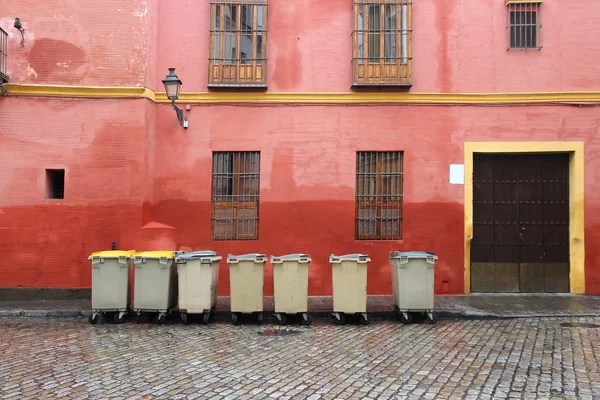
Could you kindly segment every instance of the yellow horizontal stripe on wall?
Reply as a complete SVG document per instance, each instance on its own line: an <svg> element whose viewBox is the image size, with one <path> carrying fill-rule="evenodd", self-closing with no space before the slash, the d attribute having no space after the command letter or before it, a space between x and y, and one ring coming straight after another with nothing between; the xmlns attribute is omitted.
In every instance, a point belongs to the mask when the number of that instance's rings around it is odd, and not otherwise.
<svg viewBox="0 0 600 400"><path fill-rule="evenodd" d="M383 103L440 104L502 104L555 103L600 103L600 91L598 92L550 92L528 93L428 93L408 92L386 93L353 92L341 93L236 92L220 92L180 93L177 103L291 103L314 104ZM155 92L151 89L143 87L113 87L7 84L8 96L83 98L146 98L158 103L165 103L169 102L164 92Z"/></svg>

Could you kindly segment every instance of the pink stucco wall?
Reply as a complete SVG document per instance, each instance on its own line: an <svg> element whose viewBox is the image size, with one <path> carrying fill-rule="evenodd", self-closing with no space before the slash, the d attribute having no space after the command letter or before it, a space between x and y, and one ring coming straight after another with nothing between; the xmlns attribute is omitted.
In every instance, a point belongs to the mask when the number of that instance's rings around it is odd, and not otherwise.
<svg viewBox="0 0 600 400"><path fill-rule="evenodd" d="M209 1L181 0L176 3L154 0L105 0L100 8L97 2L85 0L75 2L57 1L45 2L5 0L0 3L0 25L10 33L9 72L13 82L97 85L145 85L162 91L161 81L169 67L175 67L184 84L183 91L206 92L209 37ZM413 8L413 92L488 92L585 91L600 87L600 2L593 0L558 0L544 2L541 8L543 48L538 51L507 51L507 13L504 1L478 0L415 0ZM269 91L306 92L350 92L352 44L352 0L271 0L269 5L268 78ZM19 33L11 26L18 15L26 28L26 45L21 49Z"/></svg>
<svg viewBox="0 0 600 400"><path fill-rule="evenodd" d="M586 292L600 294L600 203L595 195L600 189L600 115L596 107L554 106L516 106L318 105L193 105L188 113L190 129L181 129L170 106L144 100L55 99L0 97L0 252L9 262L0 263L0 286L90 287L90 274L86 256L117 241L119 247L145 249L141 228L151 221L172 225L174 241L180 249L213 248L223 254L260 251L270 254L303 251L312 255L310 294L328 294L331 290L331 275L327 260L328 253L366 252L374 259L369 269L369 294L390 293L388 250L433 250L441 256L435 282L438 294L463 292L463 186L448 184L448 164L462 163L464 141L542 141L575 140L585 142ZM0 3L0 25L9 32L9 72L13 83L119 86L147 86L160 91L168 67L176 67L185 92L206 92L207 79L209 1L109 0L104 2L5 0ZM506 52L506 9L503 0L415 0L413 17L414 92L511 92L600 90L600 2L556 0L543 3L543 47L540 51ZM270 0L268 91L273 92L350 92L352 0ZM404 240L395 242L354 241L355 152L362 150L403 150L406 158ZM261 152L260 240L250 242L211 242L210 237L211 152L218 151L256 150ZM46 167L66 169L66 193L63 202L43 199L43 174ZM23 49L12 23L19 16L27 32ZM223 265L220 294L228 294L227 268ZM271 292L270 269L267 265L266 294Z"/></svg>
<svg viewBox="0 0 600 400"><path fill-rule="evenodd" d="M543 47L540 51L507 51L507 9L503 0L415 0L413 7L413 92L481 92L582 91L600 87L600 2L593 0L570 1L564 0L544 2L541 8ZM270 0L268 50L269 65L267 81L270 91L307 92L350 92L352 47L351 34L353 26L352 0ZM207 78L209 2L188 0L175 7L169 2L159 2L159 41L157 70L160 80L169 67L176 67L184 85L183 90L193 92L206 91ZM156 87L162 86L157 78Z"/></svg>

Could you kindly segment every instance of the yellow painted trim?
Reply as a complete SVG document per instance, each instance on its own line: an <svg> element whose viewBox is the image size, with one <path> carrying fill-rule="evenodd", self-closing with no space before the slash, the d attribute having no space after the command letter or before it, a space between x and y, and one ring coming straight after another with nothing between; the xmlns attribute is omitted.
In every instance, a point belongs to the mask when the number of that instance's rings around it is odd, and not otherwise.
<svg viewBox="0 0 600 400"><path fill-rule="evenodd" d="M464 188L464 289L466 294L470 293L470 248L473 237L473 153L570 153L569 168L569 202L570 224L569 230L570 258L570 293L585 294L585 258L584 235L584 146L583 142L467 142L464 146L465 181Z"/></svg>
<svg viewBox="0 0 600 400"><path fill-rule="evenodd" d="M291 103L314 104L390 103L395 104L510 104L553 103L600 103L600 92L552 92L530 93L450 93L376 92L321 93L251 92L241 92L221 92L181 93L177 103ZM165 103L169 102L164 92L154 92L151 88L139 87L107 87L13 84L5 85L10 96L96 98L145 98L158 103Z"/></svg>
<svg viewBox="0 0 600 400"><path fill-rule="evenodd" d="M506 0L506 5L513 4L539 4L543 3L543 0Z"/></svg>
<svg viewBox="0 0 600 400"><path fill-rule="evenodd" d="M9 96L29 96L52 97L73 97L96 98L154 98L154 92L144 87L104 87L80 86L45 85L6 84L6 88Z"/></svg>

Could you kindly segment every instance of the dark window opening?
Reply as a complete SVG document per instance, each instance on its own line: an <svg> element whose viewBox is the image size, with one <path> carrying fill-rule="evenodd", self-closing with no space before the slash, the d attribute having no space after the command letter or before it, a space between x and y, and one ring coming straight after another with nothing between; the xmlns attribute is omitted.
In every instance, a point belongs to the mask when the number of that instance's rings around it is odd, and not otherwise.
<svg viewBox="0 0 600 400"><path fill-rule="evenodd" d="M46 189L45 198L50 199L64 199L64 195L65 173L64 169L46 169Z"/></svg>

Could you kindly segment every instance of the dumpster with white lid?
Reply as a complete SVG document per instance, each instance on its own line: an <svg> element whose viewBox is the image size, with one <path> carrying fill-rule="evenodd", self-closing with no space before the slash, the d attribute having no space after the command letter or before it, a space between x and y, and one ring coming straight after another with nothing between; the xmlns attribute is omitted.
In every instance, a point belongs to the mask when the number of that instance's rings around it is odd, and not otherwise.
<svg viewBox="0 0 600 400"><path fill-rule="evenodd" d="M367 254L350 254L339 256L331 254L329 259L332 266L333 290L333 311L332 315L336 323L341 324L345 324L345 314L359 314L362 324L369 324L367 313L367 265L371 261Z"/></svg>
<svg viewBox="0 0 600 400"><path fill-rule="evenodd" d="M165 321L166 315L171 313L177 302L177 274L176 265L174 262L176 253L172 251L147 251L145 252L137 252L134 256L135 271L134 284L134 310L137 314L138 322L142 312L148 312L155 313L154 318L154 322L161 324Z"/></svg>
<svg viewBox="0 0 600 400"><path fill-rule="evenodd" d="M176 254L175 262L177 266L179 286L178 290L179 294L179 309L182 320L184 324L188 322L188 314L202 314L204 324L207 324L210 320L214 318L217 299L217 290L220 262L222 258L216 252L208 250L203 251L183 252Z"/></svg>
<svg viewBox="0 0 600 400"><path fill-rule="evenodd" d="M435 324L436 320L434 312L434 278L435 262L438 258L434 253L421 251L412 251L408 252L392 251L390 254L390 259L392 278L393 302L396 310L400 316L401 322L409 324L412 320L411 312L420 312L426 314L429 323Z"/></svg>
<svg viewBox="0 0 600 400"><path fill-rule="evenodd" d="M308 270L311 259L307 254L298 253L281 256L271 256L271 261L273 265L274 293L274 315L280 325L286 324L286 314L301 314L303 325L311 325L312 319L308 313Z"/></svg>
<svg viewBox="0 0 600 400"><path fill-rule="evenodd" d="M114 323L123 323L129 308L129 269L131 258L135 251L112 250L108 251L93 252L88 258L91 262L92 272L92 311L89 317L90 324L96 324L102 315L108 312L113 312L113 319Z"/></svg>
<svg viewBox="0 0 600 400"><path fill-rule="evenodd" d="M264 292L264 266L267 260L265 254L255 253L240 255L228 255L227 260L230 271L230 284L231 316L233 324L238 324L240 314L255 314L259 323L262 323L263 319L264 302L263 298Z"/></svg>

